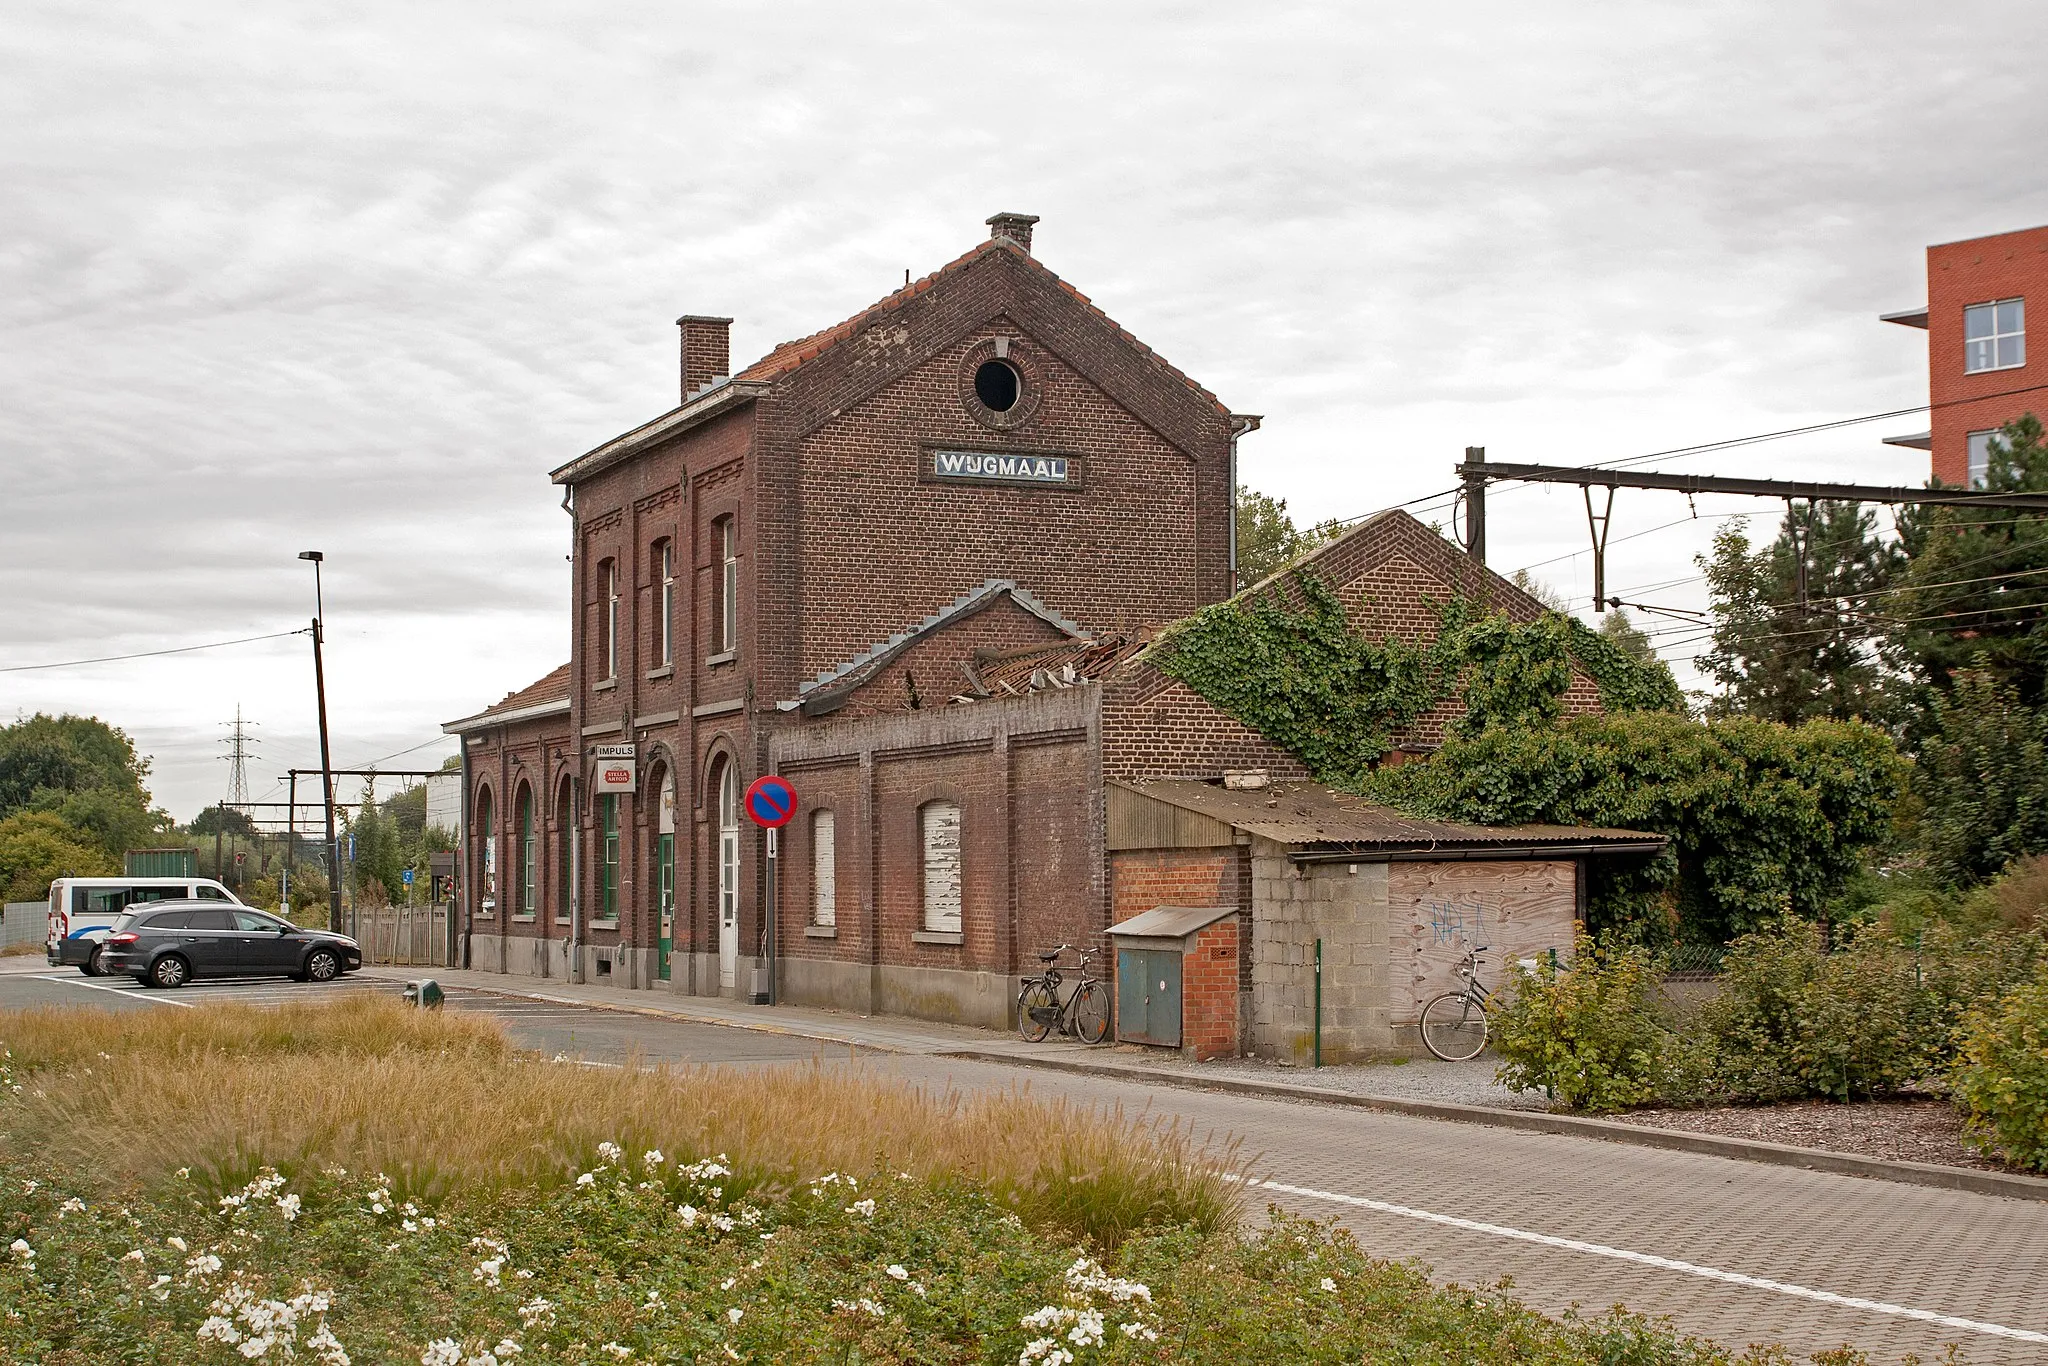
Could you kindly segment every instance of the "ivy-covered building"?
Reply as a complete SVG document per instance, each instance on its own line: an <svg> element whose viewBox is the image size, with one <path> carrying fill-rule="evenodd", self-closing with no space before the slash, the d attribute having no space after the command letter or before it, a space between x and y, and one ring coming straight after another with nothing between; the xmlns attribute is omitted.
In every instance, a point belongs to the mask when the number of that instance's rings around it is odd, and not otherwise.
<svg viewBox="0 0 2048 1366"><path fill-rule="evenodd" d="M1573 629L1403 512L1371 518L1282 577L1223 602L1234 577L1232 496L1237 440L1257 426L1168 364L1036 260L1028 215L997 214L986 242L856 316L735 369L724 318L682 317L680 406L556 469L575 531L570 663L448 729L463 738L465 823L461 918L470 966L689 993L759 996L999 1026L1011 1024L1018 976L1055 944L1108 949L1112 925L1165 904L1219 912L1197 934L1210 958L1187 979L1213 1000L1195 1048L1285 1052L1297 943L1269 925L1261 894L1344 847L1361 869L1447 847L1449 828L1295 845L1201 807L1198 789L1265 782L1270 801L1364 803L1320 787L1430 749L1468 710L1598 708L1618 685L1590 633ZM1468 828L1460 865L1544 865L1515 885L1527 949L1568 946L1583 859L1633 838L1592 832L1546 843ZM1362 957L1325 985L1332 1010L1353 998L1359 1021L1337 1050L1398 1046L1402 1009L1387 972L1436 981L1441 953L1470 939L1449 931L1414 964ZM778 892L770 904L766 837L742 816L740 793L766 773L788 779L801 806L779 837ZM1309 898L1367 919L1393 909Z"/></svg>

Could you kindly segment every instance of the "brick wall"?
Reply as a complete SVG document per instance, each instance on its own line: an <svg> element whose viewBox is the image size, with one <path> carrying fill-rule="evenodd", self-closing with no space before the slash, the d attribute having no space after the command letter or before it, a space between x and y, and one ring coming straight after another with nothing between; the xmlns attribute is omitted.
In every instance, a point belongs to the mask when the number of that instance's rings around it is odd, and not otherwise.
<svg viewBox="0 0 2048 1366"><path fill-rule="evenodd" d="M1927 248L1929 388L1933 442L1931 469L1943 482L1960 485L1967 481L1967 434L1989 430L2026 413L2048 413L2048 396L2036 391L1999 398L1989 396L2041 384L2048 354L2033 343L2048 336L2048 226ZM2026 299L2030 337L2024 367L1967 373L1964 368L1964 310L1968 305L2016 297Z"/></svg>
<svg viewBox="0 0 2048 1366"><path fill-rule="evenodd" d="M1197 933L1187 947L1182 959L1182 1050L1197 1061L1236 1055L1239 1049L1239 938L1236 918L1221 919Z"/></svg>

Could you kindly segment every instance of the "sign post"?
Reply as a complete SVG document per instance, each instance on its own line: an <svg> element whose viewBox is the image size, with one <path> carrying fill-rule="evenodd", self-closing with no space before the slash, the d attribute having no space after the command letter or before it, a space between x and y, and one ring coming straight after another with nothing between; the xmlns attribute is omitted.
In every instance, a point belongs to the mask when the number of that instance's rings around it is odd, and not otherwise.
<svg viewBox="0 0 2048 1366"><path fill-rule="evenodd" d="M776 1004L775 958L779 894L778 865L778 832L794 815L798 805L797 795L786 779L772 773L755 780L747 789L742 803L750 820L766 832L766 902L763 921L763 954L767 977L766 992L756 992L756 1004Z"/></svg>

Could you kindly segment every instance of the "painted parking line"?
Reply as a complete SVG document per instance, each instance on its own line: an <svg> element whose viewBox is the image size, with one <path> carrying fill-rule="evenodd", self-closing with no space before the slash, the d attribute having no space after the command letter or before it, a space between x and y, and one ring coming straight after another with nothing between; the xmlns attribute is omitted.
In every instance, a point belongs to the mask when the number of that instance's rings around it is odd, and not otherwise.
<svg viewBox="0 0 2048 1366"><path fill-rule="evenodd" d="M1458 1217L1375 1199L1293 1185L1271 1180L1255 1180L1247 1184L1270 1191L1374 1211L1495 1237L1595 1255L1753 1289L1758 1289L1839 1307L1904 1318L1964 1331L2048 1345L2048 1333L1970 1319L1918 1308L1862 1298L1632 1250Z"/></svg>
<svg viewBox="0 0 2048 1366"><path fill-rule="evenodd" d="M35 974L37 980L59 983L80 988L114 993L119 995L130 996L153 1003L190 1009L197 1003L173 999L135 987L123 987L87 981L81 978L56 974Z"/></svg>

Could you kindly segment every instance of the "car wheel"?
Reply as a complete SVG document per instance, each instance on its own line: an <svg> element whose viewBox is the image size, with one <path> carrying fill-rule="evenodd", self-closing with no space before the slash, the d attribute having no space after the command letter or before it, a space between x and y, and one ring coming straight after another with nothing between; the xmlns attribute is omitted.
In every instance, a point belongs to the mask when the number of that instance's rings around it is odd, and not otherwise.
<svg viewBox="0 0 2048 1366"><path fill-rule="evenodd" d="M329 982L341 975L341 965L337 954L327 949L315 949L306 960L302 980L313 982Z"/></svg>
<svg viewBox="0 0 2048 1366"><path fill-rule="evenodd" d="M184 986L190 980L190 966L180 955L166 954L150 966L147 979L151 985L169 990Z"/></svg>
<svg viewBox="0 0 2048 1366"><path fill-rule="evenodd" d="M85 962L79 965L80 972L90 977L96 977L107 975L103 963L104 945L96 945L91 949Z"/></svg>

